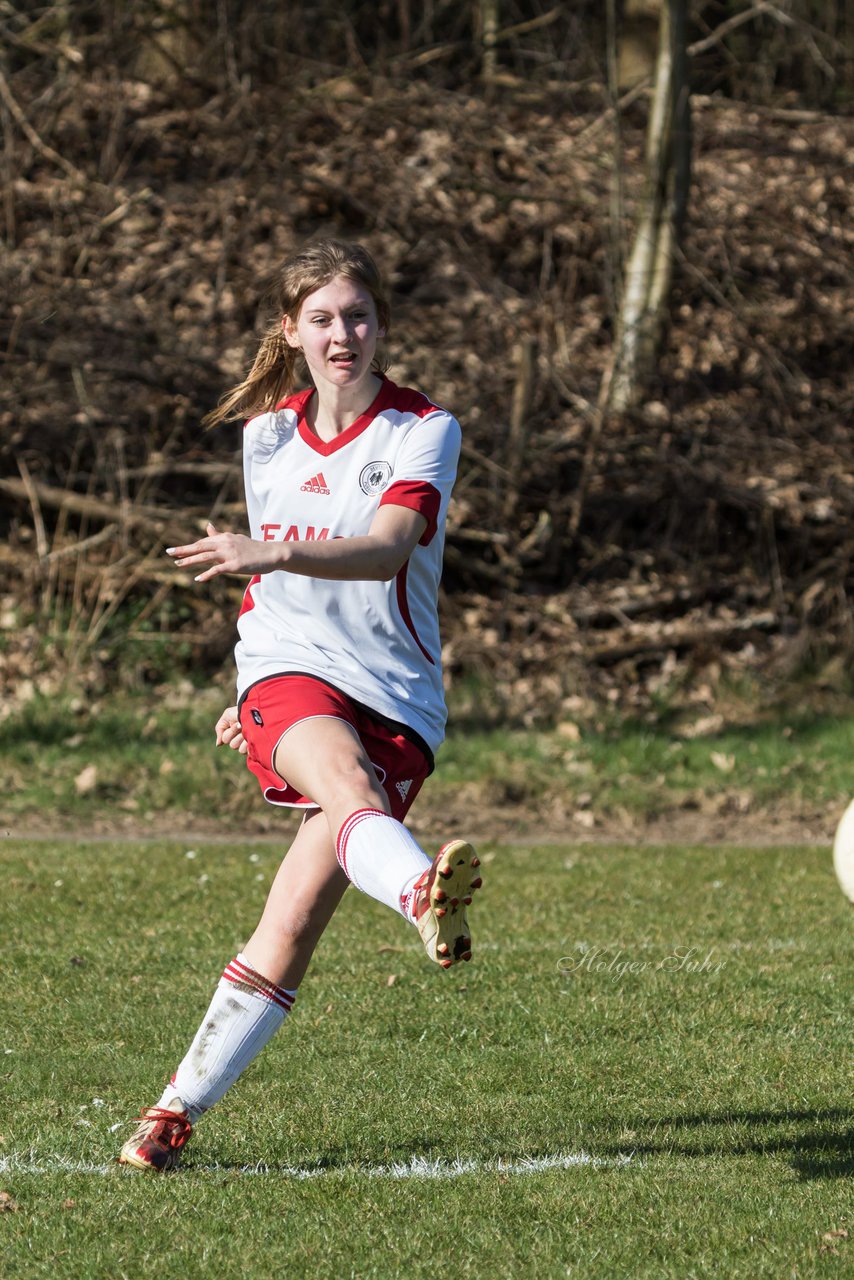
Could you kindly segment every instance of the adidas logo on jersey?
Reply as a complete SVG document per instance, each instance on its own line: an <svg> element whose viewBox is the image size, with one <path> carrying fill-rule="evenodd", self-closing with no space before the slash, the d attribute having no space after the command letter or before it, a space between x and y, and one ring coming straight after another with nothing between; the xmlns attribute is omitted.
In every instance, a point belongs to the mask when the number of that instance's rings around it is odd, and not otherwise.
<svg viewBox="0 0 854 1280"><path fill-rule="evenodd" d="M396 782L396 787L401 797L401 799L405 801L412 783L412 779L405 780Z"/></svg>
<svg viewBox="0 0 854 1280"><path fill-rule="evenodd" d="M327 487L325 479L322 473L318 473L301 485L301 491L325 495L330 495L330 489Z"/></svg>

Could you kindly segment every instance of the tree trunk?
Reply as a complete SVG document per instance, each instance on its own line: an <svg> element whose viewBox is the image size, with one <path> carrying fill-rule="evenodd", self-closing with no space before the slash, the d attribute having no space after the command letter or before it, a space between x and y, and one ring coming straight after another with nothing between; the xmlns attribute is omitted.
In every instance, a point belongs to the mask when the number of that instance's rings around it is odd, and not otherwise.
<svg viewBox="0 0 854 1280"><path fill-rule="evenodd" d="M690 180L690 110L686 39L686 0L662 0L655 82L647 134L645 182L632 249L627 262L622 298L616 328L615 354L604 407L617 413L639 402L654 368L667 317L674 253L685 211Z"/></svg>
<svg viewBox="0 0 854 1280"><path fill-rule="evenodd" d="M482 81L488 92L493 92L495 85L497 69L498 0L479 0L479 20L482 50L481 73Z"/></svg>

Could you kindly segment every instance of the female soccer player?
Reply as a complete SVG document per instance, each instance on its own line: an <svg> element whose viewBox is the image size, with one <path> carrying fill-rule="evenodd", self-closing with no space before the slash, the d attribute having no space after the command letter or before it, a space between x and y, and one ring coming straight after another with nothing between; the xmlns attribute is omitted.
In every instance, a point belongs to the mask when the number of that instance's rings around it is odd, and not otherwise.
<svg viewBox="0 0 854 1280"><path fill-rule="evenodd" d="M219 531L209 523L206 537L166 552L201 583L223 573L250 576L238 621L237 706L227 708L216 724L216 741L244 753L269 803L304 809L303 822L273 882L260 922L242 952L227 965L193 1043L156 1105L144 1112L118 1159L137 1168L164 1171L174 1167L197 1119L219 1099L269 1040L291 1008L315 947L350 882L417 926L429 957L444 968L472 957L465 908L481 882L474 850L463 839L447 843L431 861L402 823L443 739L445 719L437 609L446 513L459 456L460 432L457 420L417 391L398 387L384 375L375 351L388 326L389 308L377 268L364 247L323 239L291 257L282 268L276 320L265 336L248 378L226 396L209 421L249 416L244 433L244 469L250 536ZM296 362L302 356L314 385L294 395Z"/></svg>

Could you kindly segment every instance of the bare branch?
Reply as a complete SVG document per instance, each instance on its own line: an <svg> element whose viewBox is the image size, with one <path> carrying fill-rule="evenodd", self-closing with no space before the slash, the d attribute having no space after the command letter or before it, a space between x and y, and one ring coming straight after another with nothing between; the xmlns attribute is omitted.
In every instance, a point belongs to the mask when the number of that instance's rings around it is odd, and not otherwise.
<svg viewBox="0 0 854 1280"><path fill-rule="evenodd" d="M82 171L44 142L29 122L14 97L6 78L0 70L0 96L11 114L35 150L46 159L57 165L70 177L84 183L86 178Z"/></svg>

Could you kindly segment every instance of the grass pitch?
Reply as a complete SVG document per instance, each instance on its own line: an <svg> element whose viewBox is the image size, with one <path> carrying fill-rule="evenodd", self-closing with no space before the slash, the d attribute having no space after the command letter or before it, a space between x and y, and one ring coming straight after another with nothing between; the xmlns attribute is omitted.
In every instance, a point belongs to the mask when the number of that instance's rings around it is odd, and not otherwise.
<svg viewBox="0 0 854 1280"><path fill-rule="evenodd" d="M7 841L0 846L4 980L0 997L0 1270L9 1277L365 1277L546 1278L842 1277L854 1269L850 1180L854 1168L850 1057L853 919L833 880L827 849L484 847L485 887L474 907L475 962L446 973L426 963L413 930L352 890L324 939L291 1018L239 1084L199 1126L178 1173L157 1179L120 1168L114 1158L140 1105L152 1103L189 1042L219 974L253 926L278 857L271 845Z"/></svg>

